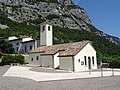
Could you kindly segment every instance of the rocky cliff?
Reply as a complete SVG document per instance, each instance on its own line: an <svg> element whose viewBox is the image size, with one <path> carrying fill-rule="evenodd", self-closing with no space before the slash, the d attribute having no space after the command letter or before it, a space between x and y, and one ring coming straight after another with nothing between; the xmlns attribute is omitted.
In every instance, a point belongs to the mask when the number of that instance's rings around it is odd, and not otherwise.
<svg viewBox="0 0 120 90"><path fill-rule="evenodd" d="M27 22L25 23L30 24L34 26L35 26L40 23L45 21L51 24L51 25L58 26L62 28L66 28L73 29L83 30L90 31L90 27L89 26L93 24L91 22L86 11L82 8L76 5L70 0L0 0L0 15L4 15L5 16L13 21L20 22ZM97 30L96 29L95 33L100 36L103 37L107 37L105 38L112 42L116 44L120 44L120 39L118 38L113 37L108 35L101 31Z"/></svg>
<svg viewBox="0 0 120 90"><path fill-rule="evenodd" d="M84 9L77 6L72 3L72 1L68 0L47 0L49 1L45 0L3 0L1 1L0 2L0 11L1 15L3 13L9 18L14 21L20 22L27 21L31 21L39 19L42 19L44 22L44 20L55 26L63 27L65 28L76 29L80 29L82 28L88 30L90 29L86 25L91 23L89 18L88 18L87 14Z"/></svg>

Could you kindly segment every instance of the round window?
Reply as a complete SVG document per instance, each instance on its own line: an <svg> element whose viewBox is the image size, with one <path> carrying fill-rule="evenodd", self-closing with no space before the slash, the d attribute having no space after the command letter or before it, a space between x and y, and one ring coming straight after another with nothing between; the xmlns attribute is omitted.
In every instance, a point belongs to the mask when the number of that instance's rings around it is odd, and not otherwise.
<svg viewBox="0 0 120 90"><path fill-rule="evenodd" d="M81 65L84 65L84 63L85 62L81 61Z"/></svg>

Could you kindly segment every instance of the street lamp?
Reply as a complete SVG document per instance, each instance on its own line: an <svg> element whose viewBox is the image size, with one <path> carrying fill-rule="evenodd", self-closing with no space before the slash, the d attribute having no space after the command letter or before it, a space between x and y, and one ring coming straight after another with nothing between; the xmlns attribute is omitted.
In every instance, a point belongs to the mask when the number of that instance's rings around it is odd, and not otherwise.
<svg viewBox="0 0 120 90"><path fill-rule="evenodd" d="M103 77L103 73L102 66L102 59L100 62L101 73L101 77Z"/></svg>

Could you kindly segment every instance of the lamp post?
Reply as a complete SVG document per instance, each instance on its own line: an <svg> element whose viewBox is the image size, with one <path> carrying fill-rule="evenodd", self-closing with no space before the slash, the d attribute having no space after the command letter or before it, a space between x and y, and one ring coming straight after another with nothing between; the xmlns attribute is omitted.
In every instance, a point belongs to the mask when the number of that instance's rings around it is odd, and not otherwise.
<svg viewBox="0 0 120 90"><path fill-rule="evenodd" d="M114 70L113 69L115 64L113 63L115 62L111 62L112 64L112 76L114 76Z"/></svg>
<svg viewBox="0 0 120 90"><path fill-rule="evenodd" d="M114 76L114 71L112 66L112 76Z"/></svg>
<svg viewBox="0 0 120 90"><path fill-rule="evenodd" d="M101 73L101 77L103 77L103 73L102 66L102 59L100 62Z"/></svg>

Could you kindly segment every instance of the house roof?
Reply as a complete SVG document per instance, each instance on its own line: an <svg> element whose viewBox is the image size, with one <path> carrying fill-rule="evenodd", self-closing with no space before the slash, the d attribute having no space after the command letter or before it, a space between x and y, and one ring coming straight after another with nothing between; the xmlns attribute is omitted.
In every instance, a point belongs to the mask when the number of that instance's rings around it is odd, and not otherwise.
<svg viewBox="0 0 120 90"><path fill-rule="evenodd" d="M30 40L28 41L23 41L25 42L22 41L21 43L26 43L31 42L35 42L35 40Z"/></svg>
<svg viewBox="0 0 120 90"><path fill-rule="evenodd" d="M50 25L53 26L48 22L50 21L47 21L43 22L39 25L47 25L45 24Z"/></svg>
<svg viewBox="0 0 120 90"><path fill-rule="evenodd" d="M18 39L16 36L12 36L8 38L9 41Z"/></svg>
<svg viewBox="0 0 120 90"><path fill-rule="evenodd" d="M12 41L21 41L21 43L24 43L36 41L34 40L30 37L26 36L21 36L18 38L14 36L11 37L10 36L8 40L11 42Z"/></svg>
<svg viewBox="0 0 120 90"><path fill-rule="evenodd" d="M14 41L18 41L23 39L17 38L19 39L9 40L9 42Z"/></svg>
<svg viewBox="0 0 120 90"><path fill-rule="evenodd" d="M30 53L41 53L41 55L53 55L58 52L60 52L60 55L58 56L74 56L75 55L81 50L89 43L92 43L89 41L82 41L82 42L68 43L64 44L60 44L48 46L41 46L36 49L31 51Z"/></svg>

